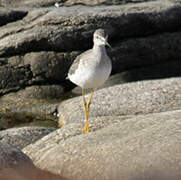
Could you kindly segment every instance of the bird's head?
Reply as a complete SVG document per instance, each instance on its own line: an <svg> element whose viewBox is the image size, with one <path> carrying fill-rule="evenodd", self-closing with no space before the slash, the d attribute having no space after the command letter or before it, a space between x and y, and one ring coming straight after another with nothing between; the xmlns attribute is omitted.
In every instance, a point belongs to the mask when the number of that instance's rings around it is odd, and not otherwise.
<svg viewBox="0 0 181 180"><path fill-rule="evenodd" d="M108 39L108 34L105 34L107 33L103 30L105 29L99 29L95 31L94 34L94 39L93 37L94 44L99 45L109 45L107 46L111 47L107 41Z"/></svg>

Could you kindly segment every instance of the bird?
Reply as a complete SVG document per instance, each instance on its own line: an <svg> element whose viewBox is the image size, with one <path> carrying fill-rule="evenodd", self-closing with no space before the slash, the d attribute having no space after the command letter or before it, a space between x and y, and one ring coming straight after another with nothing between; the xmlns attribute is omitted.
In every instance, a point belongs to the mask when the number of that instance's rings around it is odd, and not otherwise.
<svg viewBox="0 0 181 180"><path fill-rule="evenodd" d="M108 35L104 29L98 29L94 32L93 37L93 45L92 49L90 49L84 52L76 57L73 63L70 67L67 78L68 79L76 85L80 87L81 87L82 91L83 104L84 108L86 121L83 129L83 133L87 133L90 132L89 123L89 117L90 107L94 93L94 90L104 84L105 82L109 77L111 73L112 69L112 64L111 60L107 54L106 49L106 45L110 47L111 48L110 44L108 42ZM90 97L89 97L88 101L86 101L85 94L85 90L87 89L91 89Z"/></svg>

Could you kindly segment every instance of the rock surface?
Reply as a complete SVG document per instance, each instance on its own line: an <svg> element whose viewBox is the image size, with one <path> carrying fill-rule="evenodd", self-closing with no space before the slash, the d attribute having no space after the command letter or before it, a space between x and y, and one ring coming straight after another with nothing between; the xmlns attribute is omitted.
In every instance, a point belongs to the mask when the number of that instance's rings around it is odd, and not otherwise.
<svg viewBox="0 0 181 180"><path fill-rule="evenodd" d="M175 111L171 111L137 116L113 123L107 127L85 135L79 135L81 132L80 125L75 124L64 126L63 128L52 133L32 145L27 146L24 150L25 153L31 157L35 165L43 169L47 169L54 173L62 175L66 177L78 179L123 179L127 180L138 179L180 179L181 175L181 143L181 136L180 132L181 124L180 120L181 114L180 109ZM104 121L105 123L108 117L104 117Z"/></svg>
<svg viewBox="0 0 181 180"><path fill-rule="evenodd" d="M14 146L4 143L0 142L0 169L9 168L13 168L21 166L26 168L30 167L30 168L34 167L33 163L32 162L28 156L27 156L22 152Z"/></svg>
<svg viewBox="0 0 181 180"><path fill-rule="evenodd" d="M2 26L6 24L11 22L20 20L27 15L28 12L23 10L11 10L7 8L0 7L0 26Z"/></svg>
<svg viewBox="0 0 181 180"><path fill-rule="evenodd" d="M128 115L145 114L173 110L181 107L181 78L171 78L169 79L144 81L124 84L120 85L117 85L107 88L96 91L92 101L91 108L90 117L108 116L113 116L120 115L118 116ZM77 98L67 100L61 103L58 108L59 120L59 124L66 124L72 123L76 121L81 122L84 118L84 109L82 101L82 97L75 97ZM85 97L88 98L89 94Z"/></svg>
<svg viewBox="0 0 181 180"><path fill-rule="evenodd" d="M106 5L89 7L80 5L76 6L54 8L56 7L42 8L23 8L19 7L19 11L28 12L26 16L21 20L2 26L0 30L0 95L4 95L13 91L17 91L28 86L39 85L58 85L66 87L65 77L69 67L76 56L81 52L92 47L92 35L95 29L102 27L108 31L110 44L113 46L113 50L108 50L113 62L113 73L118 73L142 67L148 67L157 64L163 64L172 61L176 62L179 66L181 56L180 45L181 8L180 2L175 0L170 1L168 0L164 1L159 0L155 1L148 1L141 3L134 1L120 5ZM168 76L175 76L171 72Z"/></svg>
<svg viewBox="0 0 181 180"><path fill-rule="evenodd" d="M121 0L117 1L113 0L65 0L61 1L57 0L12 0L14 1L8 0L0 0L0 4L1 6L10 7L47 7L54 6L56 2L60 6L70 6L79 4L86 5L98 5L105 4L109 5L114 4L121 4L130 3L143 2L152 1L150 0Z"/></svg>
<svg viewBox="0 0 181 180"><path fill-rule="evenodd" d="M118 1L112 0L77 0L58 1L60 7L55 7L56 0L0 0L0 30L0 130L16 126L44 126L53 127L57 126L57 118L53 115L58 106L59 118L59 125L61 129L32 127L10 129L0 132L0 166L6 167L19 165L19 170L13 168L0 171L0 179L27 179L61 179L62 175L72 179L105 179L115 179L134 180L139 179L170 180L181 179L181 125L180 121L181 113L181 73L180 69L181 49L181 2L177 0L122 0ZM109 35L109 42L113 48L107 50L112 60L113 67L112 76L108 82L96 92L91 106L90 121L91 133L83 135L82 131L84 120L84 112L81 97L69 98L79 95L81 91L65 93L74 87L69 81L65 80L69 67L78 54L92 47L92 33L99 28L105 28ZM5 144L5 142L23 148L25 153L31 157L36 166L44 170L36 169L30 159L12 145ZM48 169L51 173L44 171Z"/></svg>
<svg viewBox="0 0 181 180"><path fill-rule="evenodd" d="M21 151L14 146L5 143L1 143L0 141L0 179L3 180L38 180L42 179L47 180L51 179L56 180L67 180L67 179L60 176L55 175L49 172L40 170L40 169L35 168L35 167L29 157L27 156Z"/></svg>
<svg viewBox="0 0 181 180"><path fill-rule="evenodd" d="M35 142L40 139L44 136L55 130L55 128L51 128L37 127L24 127L20 128L12 128L7 130L1 131L0 132L0 142L3 143L10 144L17 147L21 149L30 144Z"/></svg>
<svg viewBox="0 0 181 180"><path fill-rule="evenodd" d="M181 61L180 63L177 61L170 61L168 62L156 65L152 65L148 67L144 67L138 68L131 70L125 71L121 73L116 73L118 74L113 75L106 81L104 85L96 89L100 89L129 82L154 79L169 78L172 73L173 78L174 77L179 77L180 75L180 71ZM82 91L80 87L75 87L71 92L75 95L81 95L82 93ZM86 92L90 92L89 88ZM150 73L151 72L153 73Z"/></svg>

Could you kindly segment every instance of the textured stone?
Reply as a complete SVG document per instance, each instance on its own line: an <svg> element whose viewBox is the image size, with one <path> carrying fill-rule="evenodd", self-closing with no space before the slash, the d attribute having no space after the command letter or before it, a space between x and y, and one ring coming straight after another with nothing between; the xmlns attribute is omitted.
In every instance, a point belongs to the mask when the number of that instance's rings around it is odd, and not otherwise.
<svg viewBox="0 0 181 180"><path fill-rule="evenodd" d="M131 3L144 2L151 1L149 0L67 0L66 2L61 5L69 5L67 6L80 4L87 5L93 5L108 4L106 5L115 4L120 4Z"/></svg>
<svg viewBox="0 0 181 180"><path fill-rule="evenodd" d="M0 179L3 180L30 180L35 179L33 180L38 180L42 179L47 180L51 179L56 180L67 180L67 179L60 176L55 175L49 172L40 170L41 169L35 168L35 167L29 157L27 156L21 151L15 147L11 145L5 143L1 143L0 141Z"/></svg>
<svg viewBox="0 0 181 180"><path fill-rule="evenodd" d="M48 170L54 173L62 175L66 177L78 179L105 179L123 179L127 180L140 179L156 179L179 180L181 176L181 149L180 145L181 137L180 130L181 124L180 119L181 113L180 109L175 111L171 111L144 115L140 115L125 119L124 121L119 121L119 117L115 117L118 121L106 127L85 135L81 134L80 125L76 124L67 125L43 138L35 143L26 147L23 151L30 156L35 164L42 169ZM107 117L104 117L103 122L107 122ZM98 120L101 117L97 117Z"/></svg>
<svg viewBox="0 0 181 180"><path fill-rule="evenodd" d="M4 25L11 22L19 20L26 16L28 12L23 10L15 10L6 8L0 7L0 26ZM0 3L1 5L1 0Z"/></svg>
<svg viewBox="0 0 181 180"><path fill-rule="evenodd" d="M27 156L22 152L14 146L4 143L0 142L0 169L7 168L14 168L19 166L26 167L32 167L30 168L34 167L34 166L32 162L28 156Z"/></svg>
<svg viewBox="0 0 181 180"><path fill-rule="evenodd" d="M175 109L180 108L181 104L181 78L169 78L171 79L154 80L129 83L114 86L96 91L94 94L91 106L90 117L109 116L113 116L120 115L118 116L127 115L145 114L171 110ZM84 109L82 101L82 97L77 97L65 101L61 103L58 108L59 118L59 124L64 123L62 124L77 122L82 122L84 118ZM89 94L85 97L88 98Z"/></svg>
<svg viewBox="0 0 181 180"><path fill-rule="evenodd" d="M161 64L170 61L177 61L181 58L180 49L180 30L181 6L179 1L161 1L157 1L140 3L129 3L124 5L98 6L92 7L78 6L53 8L37 8L29 9L27 15L22 20L2 26L0 30L0 78L0 83L1 95L24 88L24 87L38 84L45 85L59 84L66 86L65 78L69 67L76 55L92 46L92 35L95 29L102 27L108 31L110 44L113 46L113 50L108 50L113 62L113 73L120 73L120 72L142 67L148 67L157 64ZM23 74L26 70L26 75Z"/></svg>
<svg viewBox="0 0 181 180"><path fill-rule="evenodd" d="M105 82L106 83L99 88L96 89L100 89L116 85L125 83L130 82L145 80L158 79L162 78L177 77L181 76L180 65L181 67L181 61L177 60L179 61L169 61L165 63L157 64L146 67L142 67L126 71L112 75L112 76ZM81 95L82 93L82 91L80 87L76 87L70 91L74 94L72 95ZM91 90L87 89L89 90L86 90L87 93L90 93Z"/></svg>
<svg viewBox="0 0 181 180"><path fill-rule="evenodd" d="M1 170L0 171L0 179L3 180L34 180L42 180L40 179L47 180L51 180L49 179L56 180L68 180L68 179L51 173L47 171L44 171L37 168L30 168L26 169L21 167L21 168L16 169L8 168Z"/></svg>
<svg viewBox="0 0 181 180"><path fill-rule="evenodd" d="M37 99L43 99L54 98L58 98L62 97L62 93L64 92L64 88L62 86L58 85L44 85L42 86L33 86L27 87L23 90L18 91L16 94L18 96L22 98L20 99L32 99L30 98Z"/></svg>
<svg viewBox="0 0 181 180"><path fill-rule="evenodd" d="M5 143L13 145L21 149L28 145L29 144L33 143L38 140L42 138L44 136L55 130L55 128L51 128L37 127L24 127L20 128L12 128L7 130L1 131L0 132L0 141L1 143Z"/></svg>
<svg viewBox="0 0 181 180"><path fill-rule="evenodd" d="M4 6L5 7L18 7L16 8L22 7L26 7L24 8L31 7L42 7L53 6L56 1L57 3L57 0L12 0L14 1L10 0L0 0L0 5Z"/></svg>

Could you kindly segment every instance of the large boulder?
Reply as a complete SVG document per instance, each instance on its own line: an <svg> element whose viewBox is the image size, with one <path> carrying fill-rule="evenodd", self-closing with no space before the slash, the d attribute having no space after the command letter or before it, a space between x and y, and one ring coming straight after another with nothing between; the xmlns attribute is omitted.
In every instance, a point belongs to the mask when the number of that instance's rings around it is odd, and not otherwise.
<svg viewBox="0 0 181 180"><path fill-rule="evenodd" d="M181 97L180 99L181 91L181 78L169 78L171 79L153 80L136 82L132 83L128 83L117 85L107 88L102 89L95 92L93 98L91 106L90 117L108 116L116 116L144 114L153 113L164 111L174 110L175 109L180 108L181 104ZM82 100L82 97L75 97L75 98L64 101L60 104L58 108L59 120L59 124L67 124L75 122L81 122L85 119L84 112L84 108ZM89 94L85 97L88 98ZM92 124L95 122L91 122Z"/></svg>
<svg viewBox="0 0 181 180"><path fill-rule="evenodd" d="M81 126L77 124L73 124L67 125L60 129L48 135L35 143L24 148L24 152L31 157L36 166L40 167L41 169L48 170L52 172L69 178L86 180L90 179L94 180L125 179L123 180L144 179L159 180L163 179L170 180L179 180L181 177L181 130L180 132L181 123L180 119L181 115L181 110L171 111L144 115L140 115L128 118L122 119L118 117L114 117L115 122L104 128L98 129L94 132L85 135L81 134ZM108 119L106 116L102 120L106 123Z"/></svg>

